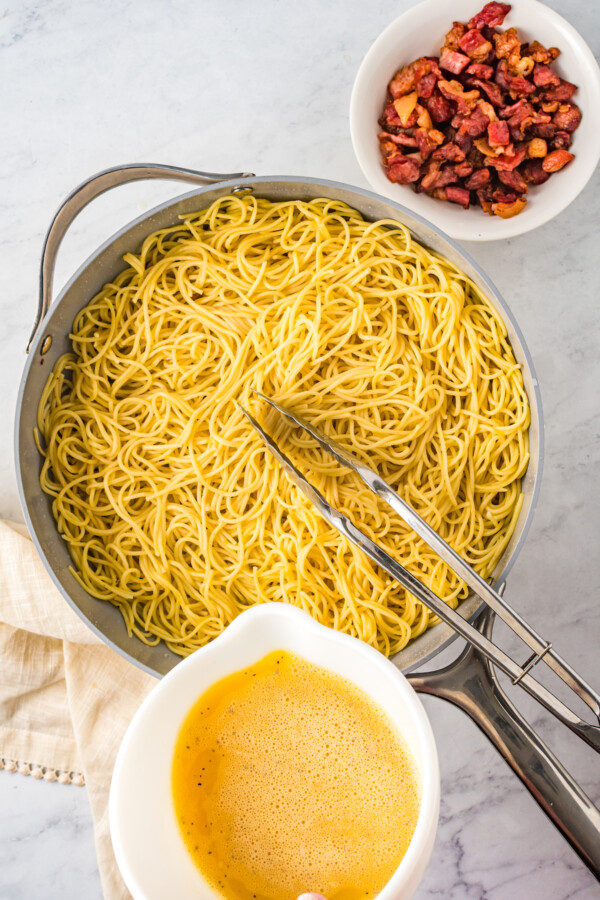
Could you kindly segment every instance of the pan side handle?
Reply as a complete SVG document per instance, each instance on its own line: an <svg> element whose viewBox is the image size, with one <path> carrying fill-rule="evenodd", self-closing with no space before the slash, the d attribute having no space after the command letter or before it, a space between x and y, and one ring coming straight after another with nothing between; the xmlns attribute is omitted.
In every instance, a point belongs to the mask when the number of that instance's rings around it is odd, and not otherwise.
<svg viewBox="0 0 600 900"><path fill-rule="evenodd" d="M63 237L76 216L94 199L114 187L135 181L151 179L165 179L205 185L252 176L252 173L243 173L221 174L204 172L172 166L153 164L132 164L108 169L97 174L86 180L67 196L57 211L49 228L43 245L40 270L39 296L38 307L34 324L26 349L28 353L41 322L51 305L55 262L57 253Z"/></svg>
<svg viewBox="0 0 600 900"><path fill-rule="evenodd" d="M501 689L492 666L473 647L467 647L456 661L444 668L434 672L412 674L406 677L417 691L434 695L452 703L464 711L486 735L523 783L542 809L560 831L595 877L600 881L600 812L548 747L524 719ZM486 609L477 626L487 637L491 637L494 613Z"/></svg>

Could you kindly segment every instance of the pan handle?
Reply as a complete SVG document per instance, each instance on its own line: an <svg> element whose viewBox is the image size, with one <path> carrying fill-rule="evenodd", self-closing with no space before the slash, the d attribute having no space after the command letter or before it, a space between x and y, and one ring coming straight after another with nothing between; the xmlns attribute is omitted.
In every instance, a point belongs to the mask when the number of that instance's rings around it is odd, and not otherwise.
<svg viewBox="0 0 600 900"><path fill-rule="evenodd" d="M164 179L196 183L204 185L247 177L251 177L253 173L239 173L227 174L209 173L167 165L149 164L130 164L105 170L86 180L68 195L57 211L47 233L44 243L41 257L39 299L35 322L26 349L28 353L41 322L51 305L55 262L58 249L65 234L72 222L85 206L98 196L114 187L131 182L149 179Z"/></svg>
<svg viewBox="0 0 600 900"><path fill-rule="evenodd" d="M597 879L600 880L600 812L550 750L512 704L499 685L495 671L487 659L472 647L467 647L456 661L439 671L407 675L408 679L417 691L434 695L450 702L462 709L487 736L538 803ZM478 627L486 637L491 638L494 616L492 610L486 609L479 620Z"/></svg>

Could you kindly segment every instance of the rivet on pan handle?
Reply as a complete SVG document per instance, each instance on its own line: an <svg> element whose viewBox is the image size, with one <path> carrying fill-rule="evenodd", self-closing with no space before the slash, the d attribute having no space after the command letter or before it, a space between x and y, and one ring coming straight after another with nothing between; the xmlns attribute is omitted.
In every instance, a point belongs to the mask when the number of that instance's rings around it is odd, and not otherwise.
<svg viewBox="0 0 600 900"><path fill-rule="evenodd" d="M238 173L228 174L210 173L178 167L149 163L151 164L131 164L108 169L89 178L72 191L58 209L49 228L43 246L40 270L39 301L33 329L26 348L28 353L40 325L51 304L55 262L58 249L67 230L76 217L88 203L105 192L117 186L136 181L150 179L165 179L205 185L248 177L252 177L254 173ZM49 343L45 340L41 350L42 355L49 347Z"/></svg>

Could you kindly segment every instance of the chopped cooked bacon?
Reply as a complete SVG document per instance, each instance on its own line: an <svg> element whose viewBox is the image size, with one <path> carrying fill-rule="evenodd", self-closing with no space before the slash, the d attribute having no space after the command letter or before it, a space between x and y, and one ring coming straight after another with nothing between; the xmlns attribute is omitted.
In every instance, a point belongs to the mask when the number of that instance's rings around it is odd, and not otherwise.
<svg viewBox="0 0 600 900"><path fill-rule="evenodd" d="M539 137L546 140L554 138L555 135L558 129L556 125L552 123L541 123L543 124L532 125L529 132L535 137Z"/></svg>
<svg viewBox="0 0 600 900"><path fill-rule="evenodd" d="M550 176L549 173L545 172L542 167L542 159L528 159L523 164L521 168L521 173L523 176L525 181L534 185L540 185L547 181Z"/></svg>
<svg viewBox="0 0 600 900"><path fill-rule="evenodd" d="M468 116L454 118L458 120L458 127L459 133L464 133L474 137L478 137L484 134L490 121L489 117L485 115L479 106L476 106Z"/></svg>
<svg viewBox="0 0 600 900"><path fill-rule="evenodd" d="M528 188L525 181L518 171L514 170L511 171L510 170L498 170L498 178L503 184L517 192L517 195L525 194L528 193Z"/></svg>
<svg viewBox="0 0 600 900"><path fill-rule="evenodd" d="M438 82L438 88L444 97L457 103L457 111L461 114L468 114L479 97L479 92L475 90L469 92L465 92L462 84L455 80L447 81L443 79Z"/></svg>
<svg viewBox="0 0 600 900"><path fill-rule="evenodd" d="M503 106L504 102L502 93L498 85L490 81L485 81L475 78L469 78L467 80L469 84L481 88L486 94L493 105L499 107Z"/></svg>
<svg viewBox="0 0 600 900"><path fill-rule="evenodd" d="M532 58L537 63L547 64L555 60L560 54L560 50L554 47L547 49L540 43L535 40L533 42L523 45L522 52Z"/></svg>
<svg viewBox="0 0 600 900"><path fill-rule="evenodd" d="M420 57L408 65L403 67L397 71L389 85L389 91L393 99L397 99L413 90L417 82L425 75L431 72L431 63L426 57Z"/></svg>
<svg viewBox="0 0 600 900"><path fill-rule="evenodd" d="M418 82L417 87L418 97L425 99L431 96L435 88L437 80L435 73L429 73L421 77Z"/></svg>
<svg viewBox="0 0 600 900"><path fill-rule="evenodd" d="M465 158L465 153L456 143L451 142L443 145L436 149L433 153L432 158L436 160L441 160L455 162L462 162Z"/></svg>
<svg viewBox="0 0 600 900"><path fill-rule="evenodd" d="M417 181L420 176L420 167L418 162L414 159L403 156L393 162L386 172L388 179L393 182L401 184L407 184Z"/></svg>
<svg viewBox="0 0 600 900"><path fill-rule="evenodd" d="M454 141L460 148L466 156L471 150L472 146L472 138L466 133L462 132L459 130L455 136Z"/></svg>
<svg viewBox="0 0 600 900"><path fill-rule="evenodd" d="M483 210L488 214L492 214L492 195L487 186L483 188L476 191L477 198Z"/></svg>
<svg viewBox="0 0 600 900"><path fill-rule="evenodd" d="M500 60L496 69L495 80L499 87L510 92L514 95L528 95L536 91L535 85L524 77L519 75L512 75L508 72L508 68L506 60Z"/></svg>
<svg viewBox="0 0 600 900"><path fill-rule="evenodd" d="M523 197L514 199L510 202L499 202L492 204L492 210L494 214L504 218L509 218L521 213L527 202Z"/></svg>
<svg viewBox="0 0 600 900"><path fill-rule="evenodd" d="M574 158L569 151L572 135L581 122L581 112L571 100L577 86L560 78L550 65L560 52L555 48L547 49L536 41L522 43L515 28L497 31L511 7L502 2L490 2L466 24L455 22L447 34L439 56L420 57L397 71L388 86L388 97L379 123L382 129L378 136L386 174L391 182L413 185L414 191L467 207L476 201L487 214L510 218L524 209L530 185L540 185Z"/></svg>
<svg viewBox="0 0 600 900"><path fill-rule="evenodd" d="M493 41L497 58L502 59L507 59L515 54L520 57L521 43L518 38L516 29L513 27L502 33L497 33L493 35Z"/></svg>
<svg viewBox="0 0 600 900"><path fill-rule="evenodd" d="M438 145L438 143L433 140L429 132L424 128L417 128L414 134L420 154L423 160L425 160L429 158Z"/></svg>
<svg viewBox="0 0 600 900"><path fill-rule="evenodd" d="M465 182L465 187L472 191L481 188L489 182L490 178L490 172L488 168L482 168L475 171L469 176Z"/></svg>
<svg viewBox="0 0 600 900"><path fill-rule="evenodd" d="M540 95L542 99L547 102L556 100L561 101L569 101L577 89L576 85L565 80L561 80L559 84L546 90Z"/></svg>
<svg viewBox="0 0 600 900"><path fill-rule="evenodd" d="M378 137L380 141L392 142L396 145L411 147L417 147L417 141L414 137L406 133L401 133L397 135L388 133L384 131L379 133Z"/></svg>
<svg viewBox="0 0 600 900"><path fill-rule="evenodd" d="M459 41L459 48L472 60L476 62L481 62L486 59L493 49L492 44L476 29L471 29L465 33Z"/></svg>
<svg viewBox="0 0 600 900"><path fill-rule="evenodd" d="M452 106L444 96L436 89L432 95L426 100L425 104L434 122L439 123L447 121L452 117L454 110Z"/></svg>
<svg viewBox="0 0 600 900"><path fill-rule="evenodd" d="M469 29L475 28L480 29L484 26L495 27L502 25L504 19L511 9L509 4L497 2L490 2L485 5L481 11L471 18L467 25Z"/></svg>
<svg viewBox="0 0 600 900"><path fill-rule="evenodd" d="M443 54L444 50L455 51L459 50L459 41L466 31L466 26L462 23L458 22L454 22L452 27L445 36L445 41L441 51Z"/></svg>
<svg viewBox="0 0 600 900"><path fill-rule="evenodd" d="M470 61L469 57L457 52L449 50L443 50L440 57L440 68L444 69L454 74L460 74L466 67Z"/></svg>
<svg viewBox="0 0 600 900"><path fill-rule="evenodd" d="M393 133L397 133L394 129L402 128L402 124L392 102L389 102L385 108L382 116L379 121L379 123L384 130Z"/></svg>
<svg viewBox="0 0 600 900"><path fill-rule="evenodd" d="M464 188L456 186L447 186L446 191L447 199L451 202L459 203L466 209L468 209L470 204L470 195L468 190Z"/></svg>
<svg viewBox="0 0 600 900"><path fill-rule="evenodd" d="M554 137L552 141L552 149L556 150L561 149L568 149L571 144L571 134L566 131L558 131Z"/></svg>
<svg viewBox="0 0 600 900"><path fill-rule="evenodd" d="M505 121L502 120L494 122L490 122L487 128L488 138L488 142L492 147L497 146L503 146L508 145L510 138L508 125Z"/></svg>
<svg viewBox="0 0 600 900"><path fill-rule="evenodd" d="M553 116L552 121L560 131L574 132L579 125L582 117L579 108L574 104L567 104L559 107L558 111Z"/></svg>
<svg viewBox="0 0 600 900"><path fill-rule="evenodd" d="M456 163L454 168L456 175L460 178L465 178L469 176L473 171L473 165L467 161Z"/></svg>
<svg viewBox="0 0 600 900"><path fill-rule="evenodd" d="M482 63L473 62L466 70L466 73L480 79L487 80L491 79L494 73L494 68L490 65L486 65Z"/></svg>
<svg viewBox="0 0 600 900"><path fill-rule="evenodd" d="M574 155L563 149L555 150L548 154L542 161L542 168L545 172L550 173L556 172L574 159Z"/></svg>
<svg viewBox="0 0 600 900"><path fill-rule="evenodd" d="M456 174L452 165L446 165L442 168L439 161L430 160L428 164L428 171L424 176L421 183L425 191L430 191L436 188L440 188L457 181L458 177Z"/></svg>
<svg viewBox="0 0 600 900"><path fill-rule="evenodd" d="M514 169L522 162L525 157L526 151L526 147L515 148L514 155L509 155L507 153L494 157L490 157L488 160L488 164L497 168L497 169L510 170Z"/></svg>
<svg viewBox="0 0 600 900"><path fill-rule="evenodd" d="M551 87L560 85L561 80L557 74L546 64L537 63L534 67L533 72L533 82L538 87Z"/></svg>
<svg viewBox="0 0 600 900"><path fill-rule="evenodd" d="M504 190L504 189L500 187L493 190L492 196L495 201L504 203L508 204L513 203L517 199L518 195L516 192Z"/></svg>

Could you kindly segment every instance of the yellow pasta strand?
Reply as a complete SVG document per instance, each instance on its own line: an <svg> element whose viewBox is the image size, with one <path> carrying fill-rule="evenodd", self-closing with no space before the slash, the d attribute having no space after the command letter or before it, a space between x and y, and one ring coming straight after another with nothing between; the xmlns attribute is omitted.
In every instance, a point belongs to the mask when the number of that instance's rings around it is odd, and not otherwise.
<svg viewBox="0 0 600 900"><path fill-rule="evenodd" d="M251 196L226 196L176 226L148 236L139 254L126 254L127 268L76 315L72 334L73 352L58 359L39 404L37 441L45 457L40 486L53 497L53 514L72 555L75 576L91 595L119 606L130 633L151 644L163 639L176 654L185 655L216 637L245 607L280 600L302 607L320 622L364 640L390 656L436 621L426 608L330 527L291 483L236 407L236 400L255 414L328 499L453 607L468 593L465 584L393 513L301 430L288 427L251 392L254 388L295 409L370 464L486 579L491 574L513 531L522 502L520 480L527 468L529 408L521 374L502 321L476 287L456 266L416 242L405 227L391 219L370 224L343 202L328 200L271 202Z"/></svg>

